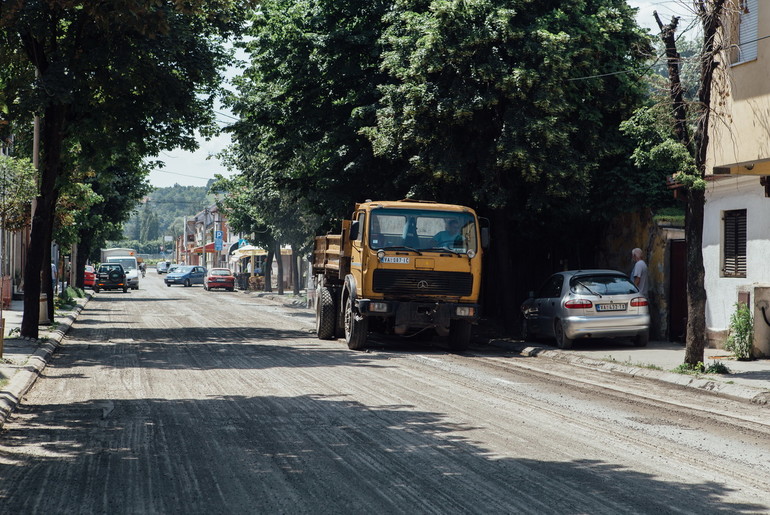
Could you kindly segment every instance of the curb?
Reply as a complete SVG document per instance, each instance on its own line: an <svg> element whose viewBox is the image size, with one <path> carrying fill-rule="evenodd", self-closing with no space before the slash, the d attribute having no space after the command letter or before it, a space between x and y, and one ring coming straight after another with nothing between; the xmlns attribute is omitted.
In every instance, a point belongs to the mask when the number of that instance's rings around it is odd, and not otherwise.
<svg viewBox="0 0 770 515"><path fill-rule="evenodd" d="M42 344L28 359L28 364L21 368L13 375L4 389L0 393L0 428L2 428L10 414L14 412L23 397L31 388L46 366L50 357L59 346L63 338L70 329L84 307L93 296L88 293L84 300L75 307L73 312L57 325L56 329L47 334L48 341Z"/></svg>
<svg viewBox="0 0 770 515"><path fill-rule="evenodd" d="M492 339L483 343L515 352L524 357L543 357L577 366L613 373L665 382L685 387L692 388L735 399L762 405L770 404L770 391L765 389L742 385L730 384L714 379L626 365L618 363L592 359L555 349L551 349L503 340Z"/></svg>

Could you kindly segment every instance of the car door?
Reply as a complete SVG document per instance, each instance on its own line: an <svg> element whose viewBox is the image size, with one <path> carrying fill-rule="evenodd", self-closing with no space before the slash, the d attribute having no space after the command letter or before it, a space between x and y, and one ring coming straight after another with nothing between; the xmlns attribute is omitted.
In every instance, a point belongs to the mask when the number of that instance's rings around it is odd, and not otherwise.
<svg viewBox="0 0 770 515"><path fill-rule="evenodd" d="M559 309L561 302L561 296L564 283L564 274L554 274L543 285L536 295L535 301L537 313L537 321L535 330L539 335L548 336L553 336L554 318Z"/></svg>
<svg viewBox="0 0 770 515"><path fill-rule="evenodd" d="M206 273L206 268L198 266L194 268L192 282L195 284L203 284Z"/></svg>

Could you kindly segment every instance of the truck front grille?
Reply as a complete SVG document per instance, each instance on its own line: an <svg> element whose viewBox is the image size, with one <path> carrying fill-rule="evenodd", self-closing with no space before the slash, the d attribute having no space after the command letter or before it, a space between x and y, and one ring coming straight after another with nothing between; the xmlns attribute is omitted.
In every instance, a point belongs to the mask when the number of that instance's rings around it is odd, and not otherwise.
<svg viewBox="0 0 770 515"><path fill-rule="evenodd" d="M374 271L373 284L374 292L390 295L431 296L437 295L458 297L471 295L473 286L473 274L462 272L447 272L379 269Z"/></svg>

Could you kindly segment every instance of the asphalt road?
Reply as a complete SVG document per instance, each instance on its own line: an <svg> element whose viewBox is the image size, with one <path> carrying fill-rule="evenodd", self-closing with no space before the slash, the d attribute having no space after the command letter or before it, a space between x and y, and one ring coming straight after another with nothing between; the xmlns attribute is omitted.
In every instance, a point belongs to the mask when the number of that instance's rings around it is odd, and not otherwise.
<svg viewBox="0 0 770 515"><path fill-rule="evenodd" d="M770 513L770 410L668 385L613 376L545 360L511 355L495 348L477 348L462 355L448 353L440 342L416 344L381 340L368 352L350 352L342 341L315 340L312 312L282 306L241 292L206 292L200 286L167 288L152 270L136 292L101 292L87 305L48 367L0 434L0 513L411 513Z"/></svg>

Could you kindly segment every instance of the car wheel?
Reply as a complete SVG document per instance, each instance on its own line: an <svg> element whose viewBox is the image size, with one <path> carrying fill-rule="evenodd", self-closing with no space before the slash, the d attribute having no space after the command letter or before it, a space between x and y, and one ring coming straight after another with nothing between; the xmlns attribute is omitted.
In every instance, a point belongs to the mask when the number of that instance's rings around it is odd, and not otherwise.
<svg viewBox="0 0 770 515"><path fill-rule="evenodd" d="M354 350L362 350L366 347L366 343L368 330L368 318L354 312L353 307L352 296L348 296L345 306L344 322L345 332L345 338L349 349Z"/></svg>
<svg viewBox="0 0 770 515"><path fill-rule="evenodd" d="M121 278L120 277L121 274L119 272L113 271L109 273L108 277L113 281L116 281Z"/></svg>
<svg viewBox="0 0 770 515"><path fill-rule="evenodd" d="M316 305L316 332L319 339L331 340L335 338L335 328L336 324L334 299L330 289L322 286L319 290L318 299Z"/></svg>
<svg viewBox="0 0 770 515"><path fill-rule="evenodd" d="M128 292L128 287L123 287L123 292L126 293Z"/></svg>
<svg viewBox="0 0 770 515"><path fill-rule="evenodd" d="M168 285L166 286L171 287L171 284L169 283L166 284Z"/></svg>
<svg viewBox="0 0 770 515"><path fill-rule="evenodd" d="M98 286L94 286L93 289L93 290L95 293L99 293L100 289Z"/></svg>
<svg viewBox="0 0 770 515"><path fill-rule="evenodd" d="M532 334L529 328L528 320L525 317L522 321L521 333L521 337L525 342L531 340L532 338Z"/></svg>
<svg viewBox="0 0 770 515"><path fill-rule="evenodd" d="M203 286L204 290L208 291L209 289L205 283Z"/></svg>
<svg viewBox="0 0 770 515"><path fill-rule="evenodd" d="M564 329L562 321L556 320L554 327L554 332L556 341L558 348L563 349L568 349L572 348L574 341L573 339L567 337Z"/></svg>
<svg viewBox="0 0 770 515"><path fill-rule="evenodd" d="M648 343L649 339L649 331L644 331L644 332L637 334L635 338L634 339L634 346L637 347L646 347Z"/></svg>
<svg viewBox="0 0 770 515"><path fill-rule="evenodd" d="M235 291L234 290L234 287L231 287L226 289L231 292Z"/></svg>
<svg viewBox="0 0 770 515"><path fill-rule="evenodd" d="M191 286L191 282L190 279L185 279L184 284L185 287L189 287Z"/></svg>
<svg viewBox="0 0 770 515"><path fill-rule="evenodd" d="M463 351L467 350L470 344L472 325L470 321L464 320L450 320L449 345L450 349L454 351Z"/></svg>

